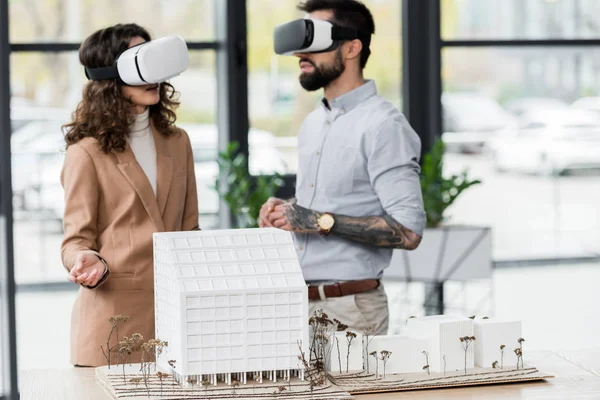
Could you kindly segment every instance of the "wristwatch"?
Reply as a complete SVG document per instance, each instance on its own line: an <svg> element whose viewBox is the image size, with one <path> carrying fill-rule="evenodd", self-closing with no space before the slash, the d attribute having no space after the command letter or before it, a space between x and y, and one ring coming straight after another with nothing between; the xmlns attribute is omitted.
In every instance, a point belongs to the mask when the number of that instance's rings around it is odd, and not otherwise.
<svg viewBox="0 0 600 400"><path fill-rule="evenodd" d="M319 229L319 233L325 236L329 234L331 230L335 223L335 219L334 219L333 215L332 215L328 213L324 213L319 216L317 223Z"/></svg>

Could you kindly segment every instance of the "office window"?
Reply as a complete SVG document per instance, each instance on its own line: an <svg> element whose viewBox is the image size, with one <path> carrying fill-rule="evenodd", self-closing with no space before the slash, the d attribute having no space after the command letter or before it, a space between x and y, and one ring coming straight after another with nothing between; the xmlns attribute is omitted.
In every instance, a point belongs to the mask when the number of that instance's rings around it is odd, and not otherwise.
<svg viewBox="0 0 600 400"><path fill-rule="evenodd" d="M51 53L47 52L36 53L12 53L11 58L11 72L12 96L11 100L13 201L14 215L15 270L17 283L30 283L44 281L65 281L65 272L61 266L60 249L62 238L62 217L64 210L64 193L59 179L64 157L65 146L61 126L70 121L71 115L81 98L81 92L86 80L76 52ZM215 54L211 51L192 51L190 55L190 67L185 73L170 81L180 94L181 107L177 110L177 125L188 131L194 152L201 226L206 229L218 226L219 197L213 188L218 169L216 162L218 131L215 121L216 101Z"/></svg>
<svg viewBox="0 0 600 400"><path fill-rule="evenodd" d="M80 42L96 30L119 23L134 22L149 30L154 37L176 34L189 41L199 41L214 40L214 24L215 16L213 0L108 0L102 1L64 0L38 0L34 1L9 1L10 29L10 42L15 43L52 42Z"/></svg>
<svg viewBox="0 0 600 400"><path fill-rule="evenodd" d="M268 165L259 166L267 172L272 171L295 174L297 169L296 135L304 118L315 108L322 97L322 90L310 93L305 91L298 82L299 70L297 58L292 56L277 56L273 50L273 29L278 25L304 16L295 8L296 2L283 2L275 0L247 0L248 24L249 115L251 124L250 138L250 167L258 171L258 157L253 157L252 135L270 137L269 146L274 148L274 156L268 160ZM396 0L365 0L375 19L376 31L371 43L371 56L364 72L365 78L375 80L380 94L401 108L401 29L400 25L401 13L401 2Z"/></svg>
<svg viewBox="0 0 600 400"><path fill-rule="evenodd" d="M444 138L448 151L444 162L449 174L468 168L472 178L480 178L483 183L466 191L449 211L452 223L466 223L492 226L494 260L572 256L592 253L600 239L598 198L590 188L600 183L600 82L598 75L600 64L600 50L596 48L546 48L538 47L516 48L450 48L443 49L442 58L443 91L442 95Z"/></svg>
<svg viewBox="0 0 600 400"><path fill-rule="evenodd" d="M505 39L572 39L597 38L600 33L600 26L597 22L600 9L600 3L595 0L441 0L442 27L442 38L446 40Z"/></svg>

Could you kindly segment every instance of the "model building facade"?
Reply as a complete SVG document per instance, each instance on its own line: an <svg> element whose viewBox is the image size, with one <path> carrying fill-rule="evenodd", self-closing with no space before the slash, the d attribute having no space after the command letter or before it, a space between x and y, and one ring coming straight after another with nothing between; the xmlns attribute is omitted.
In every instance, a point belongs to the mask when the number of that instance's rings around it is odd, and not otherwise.
<svg viewBox="0 0 600 400"><path fill-rule="evenodd" d="M521 338L521 321L506 321L486 319L474 319L474 333L477 339L475 343L475 364L482 367L489 367L497 360L501 366L516 366L517 362L517 357L513 350L519 346L518 338ZM502 349L501 350L501 346L506 346Z"/></svg>
<svg viewBox="0 0 600 400"><path fill-rule="evenodd" d="M246 372L272 371L272 376L289 376L290 372L299 369L299 343L303 344L304 352L308 347L308 303L307 288L303 278L291 234L277 229L237 229L231 230L154 233L154 248L156 336L170 343L158 360L160 367L171 370L167 361L176 360L175 374L183 378L192 376L216 382L216 374L238 374L242 381L246 381Z"/></svg>
<svg viewBox="0 0 600 400"><path fill-rule="evenodd" d="M438 315L425 317L408 319L407 324L409 336L430 339L429 364L431 372L455 371L474 367L474 342L468 345L459 340L460 337L473 337L473 321L468 318L457 317L445 315ZM465 346L467 349L465 358Z"/></svg>

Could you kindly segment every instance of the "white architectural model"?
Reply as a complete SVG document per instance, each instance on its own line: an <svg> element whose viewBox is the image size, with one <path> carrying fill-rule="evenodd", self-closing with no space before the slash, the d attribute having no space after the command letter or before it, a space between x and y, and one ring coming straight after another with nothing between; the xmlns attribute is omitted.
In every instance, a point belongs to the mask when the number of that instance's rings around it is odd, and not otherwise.
<svg viewBox="0 0 600 400"><path fill-rule="evenodd" d="M154 233L155 305L156 337L169 343L158 361L163 370L171 370L185 383L188 377L193 376L199 381L206 378L216 385L218 373L229 384L232 380L231 374L241 382L246 384L246 373L268 371L274 381L278 375L286 378L300 369L298 358L300 340L308 357L308 302L307 289L297 257L291 234L277 229L239 229L233 230ZM176 360L176 366L173 371L168 364L168 360Z"/></svg>
<svg viewBox="0 0 600 400"><path fill-rule="evenodd" d="M476 319L474 322L474 335L476 336L475 349L475 364L482 367L490 367L496 361L502 366L509 366L513 367L517 365L517 357L513 350L519 346L518 339L521 338L521 321L501 321L486 319ZM499 350L501 345L506 346L503 351Z"/></svg>
<svg viewBox="0 0 600 400"><path fill-rule="evenodd" d="M408 333L410 336L422 338L430 338L431 342L431 350L429 353L429 359L430 371L434 372L444 372L444 365L447 372L465 369L465 351L466 343L461 342L459 338L467 336L470 337L474 336L473 329L473 319L443 315L438 315L419 318L412 318L407 321ZM466 352L466 369L474 368L474 351L475 343L470 343Z"/></svg>
<svg viewBox="0 0 600 400"><path fill-rule="evenodd" d="M386 350L392 353L386 363L386 371L388 374L401 373L411 373L422 372L423 368L426 364L426 357L423 353L424 350L428 353L431 363L431 339L427 337L393 336L374 336L369 346L369 351L376 351L379 357L381 357L381 351ZM375 362L374 358L370 355L370 365L374 366ZM378 371L382 371L381 364ZM376 369L372 366L371 371Z"/></svg>
<svg viewBox="0 0 600 400"><path fill-rule="evenodd" d="M363 371L363 335L360 333L355 333L356 336L349 342L347 336L347 332L335 332L330 344L331 348L328 367L328 371L339 372L340 370L340 363L342 373L349 372ZM350 343L350 347L347 346Z"/></svg>

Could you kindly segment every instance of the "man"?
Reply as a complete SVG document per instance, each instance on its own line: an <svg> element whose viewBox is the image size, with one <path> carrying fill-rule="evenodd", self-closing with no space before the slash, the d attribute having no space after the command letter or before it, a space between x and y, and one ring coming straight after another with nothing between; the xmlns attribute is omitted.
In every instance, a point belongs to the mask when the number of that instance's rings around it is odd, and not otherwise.
<svg viewBox="0 0 600 400"><path fill-rule="evenodd" d="M420 140L401 113L390 103L378 95L374 81L364 79L363 70L368 60L370 39L375 29L371 13L361 2L353 0L309 0L297 6L313 20L328 21L346 32L355 32L355 39L340 40L338 46L319 52L293 52L299 60L301 72L299 79L303 88L309 91L324 89L324 97L321 103L305 120L298 135L299 162L297 175L296 198L290 201L272 198L263 205L259 219L260 227L274 227L294 232L296 246L305 279L309 287L309 315L320 309L357 331L371 330L379 335L388 333L388 309L387 298L380 282L384 270L389 264L393 249L414 250L419 244L426 221L419 182L419 169Z"/></svg>

